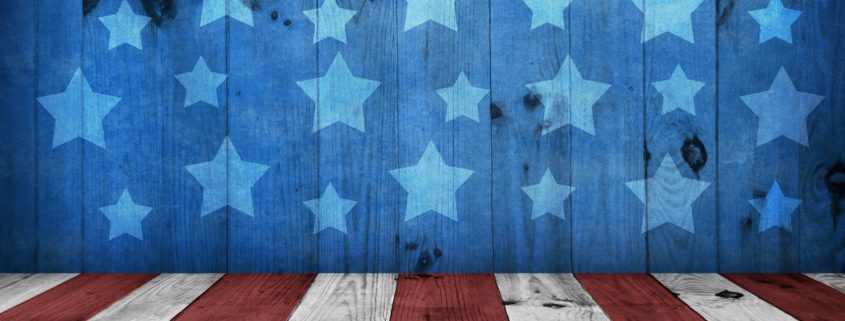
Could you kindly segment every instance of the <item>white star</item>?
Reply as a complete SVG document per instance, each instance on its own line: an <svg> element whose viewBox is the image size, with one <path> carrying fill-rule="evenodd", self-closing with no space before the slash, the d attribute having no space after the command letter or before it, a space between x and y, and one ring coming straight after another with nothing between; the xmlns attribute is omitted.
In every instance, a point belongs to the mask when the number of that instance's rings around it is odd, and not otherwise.
<svg viewBox="0 0 845 321"><path fill-rule="evenodd" d="M346 34L345 25L354 17L357 12L353 10L344 9L339 7L335 0L325 0L322 6L316 9L302 11L310 21L316 26L313 41L315 43L327 38L334 38L341 42L346 43Z"/></svg>
<svg viewBox="0 0 845 321"><path fill-rule="evenodd" d="M143 240L142 220L152 211L151 207L136 205L128 191L125 188L117 203L109 206L101 207L100 211L106 216L110 223L109 230L109 240L113 239L125 234L135 237L140 240Z"/></svg>
<svg viewBox="0 0 845 321"><path fill-rule="evenodd" d="M115 15L104 16L99 18L109 31L109 49L112 49L122 44L127 44L138 49L142 49L142 41L140 33L151 20L148 16L136 15L129 4L124 0Z"/></svg>
<svg viewBox="0 0 845 321"><path fill-rule="evenodd" d="M330 183L320 198L303 202L316 217L314 230L314 234L329 228L333 228L345 234L347 233L347 228L345 216L358 202L356 201L340 198L332 184Z"/></svg>
<svg viewBox="0 0 845 321"><path fill-rule="evenodd" d="M792 43L792 34L791 25L801 16L801 11L785 8L783 4L780 0L771 0L766 8L762 9L749 11L750 14L760 26L759 43L775 38L779 38L790 44Z"/></svg>
<svg viewBox="0 0 845 321"><path fill-rule="evenodd" d="M532 12L532 21L531 28L532 30L541 26L547 23L560 28L561 29L565 29L565 25L563 17L563 12L570 4L571 0L523 0Z"/></svg>
<svg viewBox="0 0 845 321"><path fill-rule="evenodd" d="M768 229L776 227L780 227L792 233L792 220L791 215L799 206L803 202L799 199L785 197L776 180L771 187L765 198L756 198L748 201L757 211L761 216L758 231L762 232Z"/></svg>
<svg viewBox="0 0 845 321"><path fill-rule="evenodd" d="M204 26L228 15L229 16L234 19L242 22L250 26L253 26L253 20L251 8L247 6L247 2L240 0L203 0L200 27Z"/></svg>
<svg viewBox="0 0 845 321"><path fill-rule="evenodd" d="M547 213L558 217L565 220L565 213L564 200L567 199L574 190L574 188L570 186L559 184L556 181L550 170L547 170L538 184L529 186L522 187L523 191L532 199L533 206L532 211L532 219L536 219Z"/></svg>
<svg viewBox="0 0 845 321"><path fill-rule="evenodd" d="M678 109L686 111L695 116L695 96L705 85L705 83L688 79L681 67L677 65L670 79L667 80L654 82L653 85L663 96L663 102L661 114L666 114L674 110Z"/></svg>
<svg viewBox="0 0 845 321"><path fill-rule="evenodd" d="M200 56L192 72L179 74L174 77L184 86L186 91L184 107L187 107L195 103L203 101L215 107L219 107L218 103L217 88L225 82L227 75L222 73L214 73L208 67L204 59Z"/></svg>
<svg viewBox="0 0 845 321"><path fill-rule="evenodd" d="M642 37L643 43L667 32L671 33L691 43L694 43L692 14L701 4L704 0L650 0L644 5L644 0L632 0L635 5L644 13L644 27Z"/></svg>
<svg viewBox="0 0 845 321"><path fill-rule="evenodd" d="M647 212L643 220L642 233L653 229L665 223L671 223L694 234L694 223L692 213L692 204L704 191L710 183L683 177L670 156L666 155L652 178L628 182L625 185L645 204L648 199ZM646 184L648 187L646 193Z"/></svg>
<svg viewBox="0 0 845 321"><path fill-rule="evenodd" d="M484 96L486 96L489 90L476 87L473 87L462 71L452 86L436 90L437 94L447 103L446 122L462 116L466 117L477 122L479 121L478 106Z"/></svg>
<svg viewBox="0 0 845 321"><path fill-rule="evenodd" d="M423 24L429 20L440 24L450 29L457 31L457 26L455 14L455 0L407 0L407 7L404 31L407 31L415 27Z"/></svg>

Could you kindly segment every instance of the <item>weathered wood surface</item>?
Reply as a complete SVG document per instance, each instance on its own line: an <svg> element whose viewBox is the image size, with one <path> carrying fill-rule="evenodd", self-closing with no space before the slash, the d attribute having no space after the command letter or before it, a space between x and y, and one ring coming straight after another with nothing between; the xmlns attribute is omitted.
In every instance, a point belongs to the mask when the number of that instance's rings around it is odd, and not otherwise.
<svg viewBox="0 0 845 321"><path fill-rule="evenodd" d="M724 274L726 278L771 304L800 320L839 320L845 318L845 309L834 309L830 307L840 307L845 306L845 294L801 274Z"/></svg>
<svg viewBox="0 0 845 321"><path fill-rule="evenodd" d="M0 274L0 312L5 311L38 295L60 284L77 275L70 273L60 273L56 274L50 273L40 273L38 274Z"/></svg>
<svg viewBox="0 0 845 321"><path fill-rule="evenodd" d="M304 297L288 320L293 321L323 320L328 321L354 320L359 321L386 321L390 319L391 312L396 285L397 274L378 273L354 274L324 273L318 275Z"/></svg>
<svg viewBox="0 0 845 321"><path fill-rule="evenodd" d="M816 280L840 291L845 293L845 274L823 273L811 273L806 275Z"/></svg>
<svg viewBox="0 0 845 321"><path fill-rule="evenodd" d="M151 321L160 320L170 320L190 304L223 276L222 274L161 274L135 290L96 315L90 320L115 320L138 321L147 320Z"/></svg>
<svg viewBox="0 0 845 321"><path fill-rule="evenodd" d="M690 274L658 273L652 275L670 291L696 312L706 319L715 321L722 320L756 320L765 321L796 320L791 316L787 314L739 286L716 274Z"/></svg>
<svg viewBox="0 0 845 321"><path fill-rule="evenodd" d="M682 301L676 297L651 276L646 274L576 274L577 279L581 285L592 297L611 320L704 320Z"/></svg>
<svg viewBox="0 0 845 321"><path fill-rule="evenodd" d="M391 317L393 321L423 320L466 321L506 321L508 318L501 300L494 276L485 274L446 274L424 275L400 274L397 283Z"/></svg>
<svg viewBox="0 0 845 321"><path fill-rule="evenodd" d="M573 320L609 320L602 310L578 282L572 274L535 274L510 273L506 274L496 274L496 282L498 287L510 321Z"/></svg>

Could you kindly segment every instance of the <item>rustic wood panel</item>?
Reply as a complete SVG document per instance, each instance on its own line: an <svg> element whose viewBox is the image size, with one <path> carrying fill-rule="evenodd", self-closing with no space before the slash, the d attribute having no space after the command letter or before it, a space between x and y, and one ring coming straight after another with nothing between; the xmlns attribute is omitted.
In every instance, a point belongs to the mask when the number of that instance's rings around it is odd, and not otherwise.
<svg viewBox="0 0 845 321"><path fill-rule="evenodd" d="M512 274L496 274L496 282L498 287L509 318L513 321L548 320L609 320L599 306L581 286L572 274L527 274L516 273Z"/></svg>
<svg viewBox="0 0 845 321"><path fill-rule="evenodd" d="M42 293L60 284L77 275L70 273L61 273L57 274L49 273L40 273L38 274L0 274L0 312L5 311Z"/></svg>
<svg viewBox="0 0 845 321"><path fill-rule="evenodd" d="M223 274L161 274L135 290L96 315L90 320L133 320L137 321L146 320L169 320L175 316L221 278Z"/></svg>
<svg viewBox="0 0 845 321"><path fill-rule="evenodd" d="M837 308L845 305L845 294L801 274L723 274L726 278L780 309L801 320L835 320L845 318L845 310Z"/></svg>
<svg viewBox="0 0 845 321"><path fill-rule="evenodd" d="M704 320L698 314L667 290L656 280L652 276L645 274L575 274L581 285L598 304L610 319L629 320Z"/></svg>
<svg viewBox="0 0 845 321"><path fill-rule="evenodd" d="M815 280L825 284L842 292L845 292L845 275L841 274L825 273L811 273L806 275L814 279Z"/></svg>
<svg viewBox="0 0 845 321"><path fill-rule="evenodd" d="M391 317L392 321L423 320L471 320L484 321L509 320L506 313L501 300L494 276L486 274L437 274L433 275L411 274L400 274L397 282Z"/></svg>
<svg viewBox="0 0 845 321"><path fill-rule="evenodd" d="M762 300L750 292L740 287L717 274L687 274L660 273L652 275L670 291L703 317L708 320L729 320L733 319L769 321L780 320L795 320L794 318L768 303Z"/></svg>
<svg viewBox="0 0 845 321"><path fill-rule="evenodd" d="M396 289L397 274L347 274L323 273L318 275L304 297L288 320L293 321L322 320L330 321L353 320L386 321L390 319L394 293Z"/></svg>

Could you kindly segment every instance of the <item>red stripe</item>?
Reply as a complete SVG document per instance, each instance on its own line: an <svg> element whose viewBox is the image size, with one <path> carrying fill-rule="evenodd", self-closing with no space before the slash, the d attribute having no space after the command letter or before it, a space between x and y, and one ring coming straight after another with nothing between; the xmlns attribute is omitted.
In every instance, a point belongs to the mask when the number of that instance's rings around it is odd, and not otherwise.
<svg viewBox="0 0 845 321"><path fill-rule="evenodd" d="M612 320L647 320L651 321L668 320L674 321L679 320L705 320L694 311L650 275L646 274L579 274L575 276L581 284Z"/></svg>
<svg viewBox="0 0 845 321"><path fill-rule="evenodd" d="M420 320L472 320L485 321L508 320L495 280L495 276L488 274L434 275L412 275L404 274L399 276L394 299L391 320L397 321Z"/></svg>
<svg viewBox="0 0 845 321"><path fill-rule="evenodd" d="M155 277L155 274L85 274L79 275L16 306L0 314L0 320L83 320L91 317Z"/></svg>
<svg viewBox="0 0 845 321"><path fill-rule="evenodd" d="M827 286L802 274L723 274L726 278L742 287L775 306L801 320L845 320L845 294Z"/></svg>
<svg viewBox="0 0 845 321"><path fill-rule="evenodd" d="M227 274L178 315L174 320L249 320L253 321L274 320L286 320L304 295L315 278L317 274Z"/></svg>

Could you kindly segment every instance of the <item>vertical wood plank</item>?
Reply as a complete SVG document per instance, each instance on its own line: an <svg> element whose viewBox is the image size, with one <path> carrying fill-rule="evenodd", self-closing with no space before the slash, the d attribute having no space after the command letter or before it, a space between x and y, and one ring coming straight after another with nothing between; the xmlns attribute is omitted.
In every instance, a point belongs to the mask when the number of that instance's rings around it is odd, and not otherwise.
<svg viewBox="0 0 845 321"><path fill-rule="evenodd" d="M90 320L133 320L137 321L146 320L170 320L186 307L224 275L220 274L161 274L97 314Z"/></svg>
<svg viewBox="0 0 845 321"><path fill-rule="evenodd" d="M531 274L516 273L512 274L496 274L496 281L510 321L545 320L609 320L602 310L580 285L572 274Z"/></svg>
<svg viewBox="0 0 845 321"><path fill-rule="evenodd" d="M651 276L646 274L576 274L576 278L598 304L610 319L633 320L704 320L689 307L667 290Z"/></svg>
<svg viewBox="0 0 845 321"><path fill-rule="evenodd" d="M72 278L78 274L71 273L40 273L36 274L0 274L0 312L5 311L38 295Z"/></svg>
<svg viewBox="0 0 845 321"><path fill-rule="evenodd" d="M397 275L384 273L348 274L324 273L318 275L304 297L288 320L293 321L323 320L328 321L355 320L385 321L389 320L396 286Z"/></svg>
<svg viewBox="0 0 845 321"><path fill-rule="evenodd" d="M757 296L800 320L836 320L845 318L845 310L840 308L845 304L845 294L801 274L723 274L726 278L749 291Z"/></svg>
<svg viewBox="0 0 845 321"><path fill-rule="evenodd" d="M826 285L836 289L841 292L845 292L845 274L823 273L808 273L807 276Z"/></svg>
<svg viewBox="0 0 845 321"><path fill-rule="evenodd" d="M390 320L397 321L420 320L442 320L447 321L456 320L484 320L488 321L509 320L501 303L501 299L493 275L479 274L455 274L417 275L401 274L398 281Z"/></svg>

